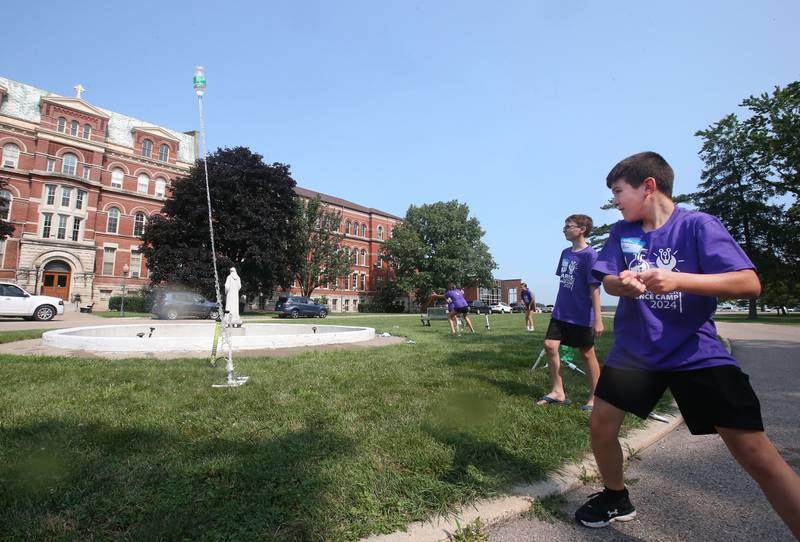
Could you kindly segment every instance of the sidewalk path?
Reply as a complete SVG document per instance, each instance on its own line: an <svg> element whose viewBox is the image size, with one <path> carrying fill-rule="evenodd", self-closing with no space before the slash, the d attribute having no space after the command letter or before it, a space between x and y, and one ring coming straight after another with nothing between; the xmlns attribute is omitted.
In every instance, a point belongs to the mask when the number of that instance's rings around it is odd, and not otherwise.
<svg viewBox="0 0 800 542"><path fill-rule="evenodd" d="M638 511L637 519L627 523L615 523L609 528L596 530L578 527L571 518L575 510L596 487L580 488L565 495L567 502L563 508L571 521L550 523L517 518L491 528L489 540L493 542L542 541L554 542L581 541L686 541L721 542L761 540L775 542L795 539L769 506L758 487L733 460L721 440L716 435L693 437L684 425L641 453L641 459L633 461L627 471L633 501ZM741 323L719 323L719 334L732 340L734 355L748 374L761 402L766 431L784 457L796 470L800 471L800 386L800 327Z"/></svg>

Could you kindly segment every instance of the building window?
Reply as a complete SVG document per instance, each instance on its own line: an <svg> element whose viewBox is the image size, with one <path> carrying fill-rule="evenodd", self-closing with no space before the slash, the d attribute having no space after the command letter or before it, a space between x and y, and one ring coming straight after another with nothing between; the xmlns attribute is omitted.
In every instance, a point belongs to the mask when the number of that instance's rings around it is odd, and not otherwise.
<svg viewBox="0 0 800 542"><path fill-rule="evenodd" d="M378 226L377 231L377 238L378 240L382 240L383 238L383 228L382 226Z"/></svg>
<svg viewBox="0 0 800 542"><path fill-rule="evenodd" d="M118 168L114 168L112 171L111 180L111 186L117 188L123 188L123 183L124 173L122 169Z"/></svg>
<svg viewBox="0 0 800 542"><path fill-rule="evenodd" d="M367 228L366 224L362 224L361 231L361 236L365 238L367 237Z"/></svg>
<svg viewBox="0 0 800 542"><path fill-rule="evenodd" d="M345 233L349 235L350 233L351 235L351 222L347 220L345 228Z"/></svg>
<svg viewBox="0 0 800 542"><path fill-rule="evenodd" d="M141 275L141 261L142 259L140 250L136 249L131 250L130 265L130 276L133 278L139 278Z"/></svg>
<svg viewBox="0 0 800 542"><path fill-rule="evenodd" d="M108 233L112 233L116 234L118 230L119 219L120 213L117 208L111 208L108 212L107 226L106 230Z"/></svg>
<svg viewBox="0 0 800 542"><path fill-rule="evenodd" d="M155 181L155 196L160 197L165 197L166 185L166 181L158 177Z"/></svg>
<svg viewBox="0 0 800 542"><path fill-rule="evenodd" d="M70 122L70 135L74 136L78 136L79 125L78 121L74 120Z"/></svg>
<svg viewBox="0 0 800 542"><path fill-rule="evenodd" d="M145 221L145 214L142 212L136 212L134 219L134 226L133 235L139 237L143 236Z"/></svg>
<svg viewBox="0 0 800 542"><path fill-rule="evenodd" d="M91 126L88 124L84 124L83 128L82 137L85 139L90 139L91 133Z"/></svg>
<svg viewBox="0 0 800 542"><path fill-rule="evenodd" d="M66 239L66 235L67 221L68 217L65 215L58 215L59 219L56 238L61 240Z"/></svg>
<svg viewBox="0 0 800 542"><path fill-rule="evenodd" d="M66 119L63 117L59 117L57 120L57 131L61 133L65 133L66 129Z"/></svg>
<svg viewBox="0 0 800 542"><path fill-rule="evenodd" d="M116 248L112 247L104 247L103 264L103 275L113 275L114 271L115 258L116 252Z"/></svg>
<svg viewBox="0 0 800 542"><path fill-rule="evenodd" d="M82 209L83 207L83 203L84 203L87 192L83 190L77 190L75 208L78 209Z"/></svg>
<svg viewBox="0 0 800 542"><path fill-rule="evenodd" d="M150 179L148 175L143 173L138 176L137 191L141 193L148 193Z"/></svg>
<svg viewBox="0 0 800 542"><path fill-rule="evenodd" d="M358 273L353 273L352 276L352 286L353 290L357 290L358 288Z"/></svg>
<svg viewBox="0 0 800 542"><path fill-rule="evenodd" d="M46 171L49 172L54 172L55 170L55 166L56 162L55 159L51 158L47 158L46 163Z"/></svg>
<svg viewBox="0 0 800 542"><path fill-rule="evenodd" d="M87 165L83 165L83 173L82 177L87 180L90 180L91 174L91 166Z"/></svg>
<svg viewBox="0 0 800 542"><path fill-rule="evenodd" d="M366 274L362 273L361 276L361 290L366 291Z"/></svg>
<svg viewBox="0 0 800 542"><path fill-rule="evenodd" d="M376 260L376 268L381 269L382 267L382 259L380 255L381 254L378 254Z"/></svg>
<svg viewBox="0 0 800 542"><path fill-rule="evenodd" d="M151 157L153 148L153 143L149 139L145 139L142 144L142 151L141 153L142 157L149 158Z"/></svg>
<svg viewBox="0 0 800 542"><path fill-rule="evenodd" d="M345 274L343 278L343 288L344 290L348 290L350 286L349 287L350 281L350 276L349 274Z"/></svg>
<svg viewBox="0 0 800 542"><path fill-rule="evenodd" d="M80 226L82 219L76 216L73 220L73 226L72 233L71 237L72 241L78 241L80 237Z"/></svg>
<svg viewBox="0 0 800 542"><path fill-rule="evenodd" d="M169 148L167 144L161 144L159 148L159 160L164 162L168 161L169 155Z"/></svg>
<svg viewBox="0 0 800 542"><path fill-rule="evenodd" d="M366 252L363 248L361 251L361 264L362 266L366 266Z"/></svg>
<svg viewBox="0 0 800 542"><path fill-rule="evenodd" d="M46 205L54 205L56 192L56 186L52 185L46 185Z"/></svg>
<svg viewBox="0 0 800 542"><path fill-rule="evenodd" d="M49 238L50 236L52 224L52 213L43 213L43 219L42 238Z"/></svg>
<svg viewBox="0 0 800 542"><path fill-rule="evenodd" d="M72 188L68 187L62 187L62 191L61 206L66 207L70 207Z"/></svg>
<svg viewBox="0 0 800 542"><path fill-rule="evenodd" d="M5 221L9 221L10 215L10 211L12 196L10 192L6 190L0 190L0 220Z"/></svg>
<svg viewBox="0 0 800 542"><path fill-rule="evenodd" d="M343 312L349 312L349 299L344 299L343 302Z"/></svg>
<svg viewBox="0 0 800 542"><path fill-rule="evenodd" d="M353 265L358 265L358 249L353 248L352 255Z"/></svg>
<svg viewBox="0 0 800 542"><path fill-rule="evenodd" d="M12 168L17 168L19 159L20 151L19 147L17 145L10 143L3 146L3 156L2 163L3 167Z"/></svg>
<svg viewBox="0 0 800 542"><path fill-rule="evenodd" d="M62 169L62 173L68 175L76 176L76 169L78 160L76 156L69 153L63 154Z"/></svg>
<svg viewBox="0 0 800 542"><path fill-rule="evenodd" d="M517 302L517 289L515 288L509 288L508 291L508 304L512 304Z"/></svg>

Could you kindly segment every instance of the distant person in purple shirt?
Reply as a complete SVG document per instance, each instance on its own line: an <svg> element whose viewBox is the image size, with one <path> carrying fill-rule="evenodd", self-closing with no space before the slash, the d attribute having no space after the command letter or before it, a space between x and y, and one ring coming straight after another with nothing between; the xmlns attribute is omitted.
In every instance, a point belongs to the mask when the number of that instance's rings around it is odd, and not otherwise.
<svg viewBox="0 0 800 542"><path fill-rule="evenodd" d="M469 306L464 296L463 290L453 283L449 283L447 291L443 294L432 293L431 299L436 298L443 299L447 302L448 318L452 334L456 334L456 318L461 315L472 333L474 334L475 330L469 317Z"/></svg>
<svg viewBox="0 0 800 542"><path fill-rule="evenodd" d="M521 289L520 298L525 309L526 319L526 329L531 332L534 331L534 326L532 318L532 313L535 309L535 297L532 291L528 287L526 283L521 283Z"/></svg>
<svg viewBox="0 0 800 542"><path fill-rule="evenodd" d="M603 527L614 521L627 521L636 516L623 480L623 457L617 435L627 411L645 419L666 389L670 389L692 434L719 434L730 452L756 482L796 538L800 539L800 477L782 458L764 432L759 402L746 376L718 339L712 318L719 298L755 298L762 289L752 263L718 219L708 214L677 208L671 198L674 171L661 156L652 152L643 152L622 160L607 175L607 184L624 219L614 225L593 269L608 293L620 297L614 324L615 341L609 353L596 390L596 400L590 423L593 450L605 488L575 512L576 521L588 527Z"/></svg>
<svg viewBox="0 0 800 542"><path fill-rule="evenodd" d="M600 373L599 363L594 348L595 337L603 334L599 288L600 282L592 276L591 269L597 257L596 253L586 240L593 227L593 221L588 215L574 214L566 218L563 230L565 238L572 245L562 251L556 271L559 281L559 288L551 319L545 335L545 350L548 356L548 366L551 378L551 389L549 393L540 397L536 405L569 404L560 373L561 362L559 352L561 344L578 348L585 360L589 391L587 402L581 409L591 411L594 404L594 392Z"/></svg>

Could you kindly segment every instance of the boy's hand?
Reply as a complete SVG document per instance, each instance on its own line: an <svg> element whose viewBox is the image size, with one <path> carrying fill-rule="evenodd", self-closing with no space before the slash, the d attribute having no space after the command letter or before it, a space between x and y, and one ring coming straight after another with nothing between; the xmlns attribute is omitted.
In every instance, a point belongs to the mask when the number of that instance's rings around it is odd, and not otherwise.
<svg viewBox="0 0 800 542"><path fill-rule="evenodd" d="M663 269L653 268L639 274L638 277L649 291L655 294L662 294L672 292L678 290L679 286L677 273Z"/></svg>
<svg viewBox="0 0 800 542"><path fill-rule="evenodd" d="M629 270L625 270L618 275L619 282L619 294L623 296L635 298L644 293L647 289L644 283L637 274Z"/></svg>
<svg viewBox="0 0 800 542"><path fill-rule="evenodd" d="M599 337L603 334L604 330L604 326L602 322L602 319L595 319L593 327L593 329L595 337Z"/></svg>

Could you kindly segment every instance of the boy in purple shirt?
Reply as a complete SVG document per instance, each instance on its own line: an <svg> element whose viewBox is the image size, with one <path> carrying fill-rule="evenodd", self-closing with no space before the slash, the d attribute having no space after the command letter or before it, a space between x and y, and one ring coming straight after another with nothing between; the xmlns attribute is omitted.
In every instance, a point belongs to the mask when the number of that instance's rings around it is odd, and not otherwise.
<svg viewBox="0 0 800 542"><path fill-rule="evenodd" d="M719 434L734 457L762 489L771 504L796 537L800 538L800 477L786 464L764 432L759 403L746 375L717 339L712 317L718 298L751 298L760 295L760 284L752 263L716 217L676 207L671 198L673 170L658 153L643 152L624 159L612 169L606 180L624 220L614 225L593 269L609 294L620 296L615 318L615 340L602 371L596 391L596 400L590 423L593 450L605 488L575 512L576 521L587 527L603 527L614 521L628 521L636 515L623 480L623 461L618 435L626 411L645 418L669 387L692 434Z"/></svg>
<svg viewBox="0 0 800 542"><path fill-rule="evenodd" d="M561 344L578 348L585 359L589 389L588 402L580 409L589 411L593 409L595 388L600 374L600 370L594 347L595 337L601 335L603 331L599 290L599 280L593 277L591 271L597 256L593 248L588 245L586 238L592 230L593 222L589 215L575 214L566 218L563 230L564 236L572 245L562 251L556 271L559 281L559 288L550 323L546 332L544 345L547 355L552 387L549 393L540 397L536 405L569 404L560 374L560 361L559 349Z"/></svg>

